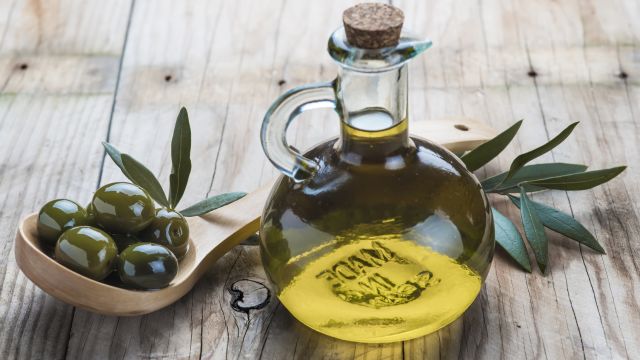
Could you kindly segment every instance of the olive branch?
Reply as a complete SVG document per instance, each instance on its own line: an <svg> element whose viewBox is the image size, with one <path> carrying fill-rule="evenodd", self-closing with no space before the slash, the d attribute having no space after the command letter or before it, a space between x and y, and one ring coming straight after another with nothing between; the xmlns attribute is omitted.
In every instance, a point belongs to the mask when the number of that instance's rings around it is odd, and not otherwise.
<svg viewBox="0 0 640 360"><path fill-rule="evenodd" d="M545 227L578 242L602 254L606 253L602 247L588 230L570 215L541 203L531 200L528 194L545 190L557 190L572 191L589 189L609 181L625 170L626 165L599 170L587 171L587 166L579 164L561 163L547 163L526 165L531 161L548 152L564 141L572 132L579 122L570 125L545 144L518 156L513 160L508 171L481 181L484 191L489 194L506 195L519 210L525 237L533 251L538 266L544 275L548 265L548 241L545 231ZM512 221L492 207L496 243L527 272L532 272L528 251L521 234ZM522 123L522 119L494 138L461 156L462 160L470 171L474 171L485 165L503 151L516 135Z"/></svg>
<svg viewBox="0 0 640 360"><path fill-rule="evenodd" d="M169 177L170 183L168 197L165 193L160 183L153 173L141 163L126 153L122 153L114 146L106 141L102 143L106 152L127 178L133 183L145 189L154 200L160 205L173 210L177 207L186 189L191 170L190 152L191 148L191 132L188 114L186 108L182 107L177 117L172 137L171 146L172 169ZM209 197L186 208L179 211L185 217L199 216L231 203L245 196L245 192L232 192Z"/></svg>

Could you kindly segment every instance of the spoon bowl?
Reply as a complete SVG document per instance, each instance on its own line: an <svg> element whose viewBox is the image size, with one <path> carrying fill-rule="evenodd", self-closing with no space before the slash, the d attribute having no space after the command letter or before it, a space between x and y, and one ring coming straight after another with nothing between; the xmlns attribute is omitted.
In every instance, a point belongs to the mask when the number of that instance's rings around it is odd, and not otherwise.
<svg viewBox="0 0 640 360"><path fill-rule="evenodd" d="M20 223L15 242L16 258L18 265L26 276L43 290L59 300L81 308L105 315L129 316L149 313L162 308L176 301L189 291L207 268L234 246L256 232L259 226L259 216L269 191L268 187L264 187L225 207L201 217L188 218L191 237L189 250L180 263L177 275L168 287L155 290L136 290L122 288L88 278L62 265L49 256L40 245L37 234L37 213L30 214Z"/></svg>
<svg viewBox="0 0 640 360"><path fill-rule="evenodd" d="M190 246L188 252L180 262L177 275L168 287L156 290L131 290L96 281L70 270L56 261L43 250L38 239L37 226L37 213L30 214L20 222L15 241L15 255L18 266L27 277L39 287L50 295L64 302L99 314L121 316L130 316L146 314L160 309L173 303L189 292L206 270L222 256L242 241L258 231L261 212L271 188L269 184L233 203L200 217L188 218L190 233ZM440 144L455 152L460 153L475 147L495 136L496 132L487 125L468 119L454 119L452 120L434 120L417 124L412 129L415 134Z"/></svg>

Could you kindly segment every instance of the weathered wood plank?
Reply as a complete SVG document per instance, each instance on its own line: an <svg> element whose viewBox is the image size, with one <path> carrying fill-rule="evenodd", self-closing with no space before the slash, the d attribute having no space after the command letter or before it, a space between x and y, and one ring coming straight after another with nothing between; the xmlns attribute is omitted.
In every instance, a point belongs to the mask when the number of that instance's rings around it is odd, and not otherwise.
<svg viewBox="0 0 640 360"><path fill-rule="evenodd" d="M588 63L595 71L589 74L581 51L607 52L609 48L601 43L584 44L575 26L581 20L574 16L555 29L542 31L533 24L526 24L513 35L513 23L496 26L477 14L518 21L523 20L522 12L541 12L550 20L564 8L554 8L548 4L537 6L491 4L482 8L455 3L430 9L422 2L408 7L416 25L434 26L435 41L440 47L427 54L422 66L414 66L414 72L426 79L426 85L412 86L415 113L426 113L427 117L461 115L492 119L494 125L504 127L522 116L530 119L525 129L528 136L522 137L516 145L520 151L532 147L549 138L551 125L567 124L571 119L556 120L544 113L541 97L549 95L541 85L581 84L595 79L597 86L610 86L617 83L609 56L595 56ZM611 355L597 345L604 330L593 324L588 328L579 324L594 318L587 311L578 321L573 302L578 294L592 294L588 273L579 268L567 273L562 263L574 264L578 246L556 236L552 246L554 267L547 278L519 273L510 262L499 256L482 295L460 322L437 335L404 344L405 356L418 358L432 354L491 357L500 354L505 357L569 357ZM257 124L244 119L260 118L261 112L281 90L275 83L282 80L288 85L295 85L327 77L326 62L317 60L320 55L316 50L295 48L292 52L276 37L276 50L270 47L266 55L242 54L243 64L229 71L241 71L238 82L211 69L202 84L227 84L228 92L216 93L226 101L224 133L217 152L216 171L210 190L216 193L238 183L250 188L269 178L273 171L260 155L257 143L245 140L257 137ZM259 350L264 357L342 356L403 356L396 344L379 346L351 345L318 335L301 326L283 309L271 303L267 308L244 316L228 308L230 294L226 291L232 283L247 276L252 279L265 279L257 263L256 249L245 248L228 255L222 263L232 264L223 283L211 283L215 290L205 289L203 308L212 309L210 324L191 324L211 345L199 343L201 354L223 357L249 356ZM332 131L331 126L312 117L296 132L298 141L322 139ZM272 69L285 65L281 76L271 75L267 83L245 64L265 65L257 56L272 60ZM308 10L301 5L288 4L281 15L287 20ZM281 20L276 31L285 39L300 24ZM566 47L551 51L547 40L552 32L562 34L559 44ZM118 337L135 341L137 330L117 326ZM305 27L311 35L324 38L326 34L319 34L320 25L313 23ZM581 306L593 309L595 304L587 298L579 297ZM513 152L499 158L500 167L506 167ZM137 355L148 353L143 343L133 347ZM172 351L186 347L176 341L168 340ZM328 11L326 4L310 10L340 13L338 8ZM151 99L164 100L162 91L151 91ZM237 30L237 42L248 41L244 32ZM591 354L584 350L584 342L597 346ZM311 36L306 33L295 34L297 42ZM545 160L567 153L561 148ZM255 168L263 167L262 177L255 177ZM590 340L581 336L584 331L594 336ZM540 76L535 78L528 74L533 68ZM190 345L190 356L199 347ZM274 35L263 28L264 36ZM491 167L487 172L495 172L498 167ZM515 211L509 210L509 214L515 218ZM168 169L159 169L166 176ZM200 285L194 293L203 291ZM251 81L252 87L242 86Z"/></svg>
<svg viewBox="0 0 640 360"><path fill-rule="evenodd" d="M172 306L145 317L116 318L75 311L69 343L65 344L73 310L42 294L18 273L12 260L0 262L2 330L19 336L0 336L0 353L9 357L48 353L53 357L85 358L98 354L116 358L158 357L185 358L509 358L625 358L640 353L639 242L640 235L638 170L632 166L619 180L591 191L572 193L552 192L534 196L573 215L591 230L609 252L604 257L550 232L550 274L524 274L499 250L482 293L463 318L436 334L402 343L378 345L351 344L320 335L298 323L273 297L263 309L233 311L234 291L258 282L268 286L256 246L240 246L222 258L188 296ZM632 0L456 1L444 2L393 1L406 11L407 26L434 39L435 47L412 65L411 100L412 122L457 115L484 119L501 129L521 118L527 119L519 137L507 151L478 174L481 178L508 167L512 157L545 141L573 121L583 121L572 138L539 161L584 162L597 168L638 161L640 95L639 4ZM259 126L266 107L287 88L335 76L335 68L323 49L328 34L337 26L346 2L158 1L139 0L135 3L108 140L139 158L166 181L170 168L168 144L178 105L188 105L192 119L194 172L184 200L185 205L208 194L234 190L251 191L277 174L264 157L258 141ZM107 136L107 124L130 7L128 2L25 2L17 0L0 2L0 142L0 189L13 209L33 209L52 196L77 196L85 202L96 183L100 140ZM300 149L337 133L337 124L328 111L305 115L289 136ZM2 245L9 252L18 213L7 213L0 215ZM57 167L48 158L62 152L61 143L69 149L89 149ZM103 167L103 183L123 178L108 160ZM496 199L495 206L518 223L518 213L507 201ZM83 166L81 176L68 174L73 166ZM259 302L264 290L248 300ZM26 183L22 193L9 191Z"/></svg>
<svg viewBox="0 0 640 360"><path fill-rule="evenodd" d="M260 120L270 101L282 91L281 80L296 85L312 81L321 66L310 59L317 55L302 47L291 53L289 36L298 37L294 28L309 28L308 34L295 42L324 42L334 26L329 20L339 15L343 5L316 4L313 9L332 13L318 18L323 27L308 23L304 16L309 10L302 4L284 6L283 2L257 5L253 2L219 3L193 1L183 3L178 8L174 3L138 2L134 10L131 30L123 64L123 71L111 134L113 143L137 156L166 180L169 169L167 146L178 102L185 103L190 110L194 134L193 155L194 171L184 201L195 201L209 192L227 191L231 189L250 190L271 179L276 173L265 165L266 160L257 142ZM233 266L221 267L222 274L204 280L181 302L175 306L145 317L114 320L79 311L75 320L69 348L69 357L85 356L98 352L120 357L151 356L159 351L152 345L162 343L147 333L152 332L157 336L167 325L154 320L170 316L182 326L174 326L171 338L162 337L163 349L174 356L205 356L252 357L264 347L270 315L277 306L275 299L251 319L231 309L229 286L249 272L266 284L254 247L241 254L250 254L251 263L234 254L229 254L219 262L232 261ZM174 25L171 33L165 34L167 47L179 47L192 38L188 51L164 54L148 53L148 39L168 23ZM175 14L197 13L206 21L185 22L178 18ZM105 166L105 181L122 177L110 163ZM153 128L154 134L136 139L130 135L137 131L145 133ZM307 60L292 62L297 66L307 63L303 68L289 67L289 62L298 55ZM156 143L164 147L157 152L144 151ZM149 12L154 12L154 26L148 25ZM245 13L245 18L233 18L236 13ZM324 54L324 48L317 48L317 54ZM261 169L266 169L265 174L255 174ZM263 14L270 14L266 22ZM101 323L99 328L90 324ZM343 343L352 349L353 344ZM330 62L325 54L325 64Z"/></svg>
<svg viewBox="0 0 640 360"><path fill-rule="evenodd" d="M19 272L14 259L13 248L13 239L18 222L22 216L39 208L44 202L57 197L67 197L85 201L95 186L100 159L99 137L106 129L107 116L111 100L110 96L100 96L83 98L20 96L0 96L0 108L3 114L1 123L0 148L2 152L0 186L3 196L3 208L0 213L3 258L0 262L0 273L2 278L0 294L2 313L1 329L4 335L0 339L0 353L3 358L26 358L44 353L60 358L65 351L72 314L72 308L51 298L36 287ZM96 131L91 128L102 122L102 131Z"/></svg>
<svg viewBox="0 0 640 360"><path fill-rule="evenodd" d="M603 39L582 39L581 26L594 21L593 15L574 16L581 13L575 3L526 2L515 5L484 2L478 13L489 16L481 26L473 25L475 20L458 12L447 18L446 49L435 55L443 57L441 62L426 59L426 68L431 70L431 83L427 83L427 100L431 106L434 92L446 95L452 105L441 110L451 114L461 111L454 106L460 103L463 115L473 116L482 100L465 101L465 94L474 92L487 103L488 113L501 109L494 101L496 94L505 93L508 106L501 115L488 117L496 127L506 127L505 120L528 119L516 144L523 151L538 145L573 121L583 120L575 138L540 160L584 162L600 167L614 165L613 159L632 164L637 133L629 114L632 102L626 104L618 94L626 87L630 94L637 85L620 79L621 66L616 56L617 48L624 54L633 53L635 45L621 45L614 41L607 42ZM634 248L622 250L614 255L600 256L566 239L550 233L552 266L546 278L516 273L511 266L505 267L499 256L483 292L498 292L480 311L477 302L465 316L465 324L477 322L471 329L486 325L495 336L484 338L477 348L463 342L462 354L484 357L539 357L558 358L629 357L629 342L636 351L638 346L622 333L638 333L619 318L618 309L634 318L638 305L635 286L629 292L629 284L639 283L634 275L617 273L613 277L627 284L610 285L610 280L598 281L598 276L616 272L602 263L628 263L624 270L634 269ZM565 194L558 192L535 197L570 213L591 226L600 240L609 247L625 247L638 225L630 227L614 241L605 233L613 231L589 220L597 198L598 189L592 192ZM601 200L601 204L627 203L631 209L628 192ZM618 136L623 144L613 145L604 138L623 125L627 132ZM497 162L503 170L518 152L507 151ZM619 188L622 182L636 184L629 173L624 178L602 188ZM603 156L604 146L619 149L618 156ZM622 221L636 224L636 215L626 210ZM484 44L486 56L473 56L478 44ZM624 67L632 69L638 64L627 54ZM460 47L456 30L472 42ZM608 114L606 119L598 118L594 102ZM499 328L492 328L491 314L498 314ZM505 37L507 28L520 35L512 38ZM625 26L618 24L608 29L623 32ZM493 69L505 69L502 81ZM509 22L508 26L495 26L495 20ZM476 78L467 76L468 70L482 74ZM429 90L434 82L445 89ZM611 289L625 289L625 295L617 294ZM512 218L518 220L517 212L508 211ZM521 303L520 309L511 307L515 301ZM604 131L602 123L615 126ZM473 38L484 32L486 39ZM501 59L508 59L509 65L503 66ZM592 126L597 127L597 134L593 134ZM509 204L505 203L498 208L502 210ZM515 74L510 70L520 68Z"/></svg>
<svg viewBox="0 0 640 360"><path fill-rule="evenodd" d="M192 155L193 171L184 199L185 204L201 199L208 193L216 170L219 157L220 142L226 128L250 122L250 117L233 113L242 108L251 109L252 89L265 89L271 83L261 75L270 69L247 59L251 57L262 60L272 58L273 43L267 40L278 38L278 14L282 3L259 5L249 2L224 2L192 1L177 3L168 1L160 2L136 2L123 65L122 77L111 132L111 141L138 158L158 173L165 184L168 174L170 133L180 104L186 105L190 111L193 135ZM177 304L149 316L123 319L107 318L80 311L75 319L68 354L69 358L86 357L96 353L108 354L113 357L149 357L161 354L178 357L205 357L238 354L243 333L237 328L228 300L227 288L232 266L239 259L237 251L222 258L211 273L202 280L190 294ZM123 178L109 161L105 167L104 182ZM250 187L238 180L222 190L252 190L258 183L249 183ZM259 13L274 14L268 21L258 21ZM252 76L253 82L241 83L239 75ZM262 162L264 158L254 151L252 155ZM247 16L236 17L241 12Z"/></svg>
<svg viewBox="0 0 640 360"><path fill-rule="evenodd" d="M63 358L65 353L74 309L46 295L21 274L14 260L13 241L18 222L22 216L37 209L45 202L53 198L66 197L86 202L96 185L102 152L100 141L106 134L118 70L119 55L123 44L129 8L128 1L101 2L97 1L76 2L66 1L1 1L0 20L0 192L3 198L0 213L0 243L5 255L0 260L0 327L3 334L0 338L0 358Z"/></svg>

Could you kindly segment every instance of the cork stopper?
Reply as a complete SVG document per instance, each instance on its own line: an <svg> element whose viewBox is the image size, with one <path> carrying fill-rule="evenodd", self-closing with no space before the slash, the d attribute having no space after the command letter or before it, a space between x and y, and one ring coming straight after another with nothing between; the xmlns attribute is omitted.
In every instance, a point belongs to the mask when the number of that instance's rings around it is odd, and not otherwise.
<svg viewBox="0 0 640 360"><path fill-rule="evenodd" d="M348 42L353 46L368 49L377 49L388 47L396 46L398 43L404 19L404 15L401 10L391 5L376 3L362 3L349 8L343 12L343 22Z"/></svg>

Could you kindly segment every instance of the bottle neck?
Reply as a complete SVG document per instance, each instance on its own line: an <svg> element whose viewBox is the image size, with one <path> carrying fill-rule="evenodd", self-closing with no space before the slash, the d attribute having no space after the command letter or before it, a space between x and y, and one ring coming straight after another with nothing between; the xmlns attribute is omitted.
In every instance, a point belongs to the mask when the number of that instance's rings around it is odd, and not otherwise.
<svg viewBox="0 0 640 360"><path fill-rule="evenodd" d="M408 85L407 66L403 66L384 72L374 73L358 72L344 68L340 70L336 91L339 112L341 116L341 137L337 147L343 157L356 161L370 159L383 158L401 153L412 145L408 135Z"/></svg>

